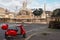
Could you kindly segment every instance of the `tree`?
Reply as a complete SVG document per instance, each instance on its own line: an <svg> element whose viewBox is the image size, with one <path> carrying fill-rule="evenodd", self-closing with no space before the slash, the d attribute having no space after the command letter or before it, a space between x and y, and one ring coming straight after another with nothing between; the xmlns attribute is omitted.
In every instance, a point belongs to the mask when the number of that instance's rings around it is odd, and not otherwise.
<svg viewBox="0 0 60 40"><path fill-rule="evenodd" d="M56 20L54 21L51 20L49 23L49 28L51 28L60 29L60 9L57 9L53 10L53 12L51 17L52 17Z"/></svg>
<svg viewBox="0 0 60 40"><path fill-rule="evenodd" d="M36 16L40 16L43 12L44 11L40 8L35 10L34 9L33 14Z"/></svg>
<svg viewBox="0 0 60 40"><path fill-rule="evenodd" d="M40 7L39 10L40 16L43 12L43 11Z"/></svg>
<svg viewBox="0 0 60 40"><path fill-rule="evenodd" d="M52 17L60 17L60 9L55 9L53 12Z"/></svg>

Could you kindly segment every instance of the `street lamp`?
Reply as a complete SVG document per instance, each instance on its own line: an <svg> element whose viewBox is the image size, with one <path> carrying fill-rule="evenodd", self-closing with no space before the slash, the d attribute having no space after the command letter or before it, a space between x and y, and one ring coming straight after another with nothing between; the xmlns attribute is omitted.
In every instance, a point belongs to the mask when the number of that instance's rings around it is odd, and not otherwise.
<svg viewBox="0 0 60 40"><path fill-rule="evenodd" d="M15 11L14 16L15 22L16 24L16 20L17 10L17 5Z"/></svg>

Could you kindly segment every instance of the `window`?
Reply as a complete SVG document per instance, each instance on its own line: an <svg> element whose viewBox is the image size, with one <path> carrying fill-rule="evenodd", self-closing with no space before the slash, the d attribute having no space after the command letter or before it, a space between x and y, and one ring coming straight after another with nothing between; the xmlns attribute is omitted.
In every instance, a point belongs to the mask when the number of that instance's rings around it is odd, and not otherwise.
<svg viewBox="0 0 60 40"><path fill-rule="evenodd" d="M32 20L28 19L27 18L27 22L30 22Z"/></svg>

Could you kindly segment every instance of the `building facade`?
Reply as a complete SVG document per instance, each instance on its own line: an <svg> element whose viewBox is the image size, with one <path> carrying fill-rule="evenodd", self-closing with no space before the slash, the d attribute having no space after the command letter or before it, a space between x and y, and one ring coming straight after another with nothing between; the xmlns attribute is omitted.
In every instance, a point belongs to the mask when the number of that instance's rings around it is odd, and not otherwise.
<svg viewBox="0 0 60 40"><path fill-rule="evenodd" d="M17 13L16 17L14 12L10 12L7 10L3 8L0 8L0 22L10 22L15 23L13 22L19 23L23 23L21 22L28 23L42 23L49 22L51 14L53 13L49 11L46 11L46 15L47 15L45 19L41 18L41 15L37 17L38 16L34 16L32 10L31 9L23 10L19 10L21 11L18 13Z"/></svg>

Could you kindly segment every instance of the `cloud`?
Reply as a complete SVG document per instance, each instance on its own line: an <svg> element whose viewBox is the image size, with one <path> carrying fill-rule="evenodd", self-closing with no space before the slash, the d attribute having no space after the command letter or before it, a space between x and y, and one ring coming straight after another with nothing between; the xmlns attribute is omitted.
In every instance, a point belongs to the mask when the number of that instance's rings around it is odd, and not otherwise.
<svg viewBox="0 0 60 40"><path fill-rule="evenodd" d="M18 11L22 6L23 0L0 0L0 7L1 7L7 8L12 11L13 9L15 11L16 9ZM44 4L45 0L27 0L27 7L31 9L34 8L43 8L44 10ZM60 8L60 3L59 2L60 0L49 0L51 1L47 0L46 1L46 10L53 10L57 8ZM17 5L17 9L16 8Z"/></svg>
<svg viewBox="0 0 60 40"><path fill-rule="evenodd" d="M17 0L0 0L0 7L3 7L8 9L12 11L13 9L15 12L16 9L16 5L18 8L18 9L22 6L21 3L21 1Z"/></svg>
<svg viewBox="0 0 60 40"><path fill-rule="evenodd" d="M0 2L5 3L9 3L13 0L0 0Z"/></svg>

